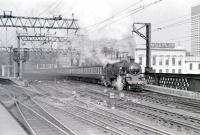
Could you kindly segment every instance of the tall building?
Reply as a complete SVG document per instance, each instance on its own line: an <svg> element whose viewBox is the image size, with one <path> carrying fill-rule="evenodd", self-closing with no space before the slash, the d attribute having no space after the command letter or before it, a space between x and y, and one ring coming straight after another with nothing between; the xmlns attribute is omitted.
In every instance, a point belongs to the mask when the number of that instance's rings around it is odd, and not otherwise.
<svg viewBox="0 0 200 135"><path fill-rule="evenodd" d="M195 6L191 8L191 54L194 56L200 56L200 5L196 6Z"/></svg>

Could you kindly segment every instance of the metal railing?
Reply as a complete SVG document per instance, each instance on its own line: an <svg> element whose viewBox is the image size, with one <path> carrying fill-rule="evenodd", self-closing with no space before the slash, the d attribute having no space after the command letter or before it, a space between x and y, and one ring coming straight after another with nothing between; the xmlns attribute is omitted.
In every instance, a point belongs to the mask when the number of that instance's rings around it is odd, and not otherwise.
<svg viewBox="0 0 200 135"><path fill-rule="evenodd" d="M165 87L177 89L184 90L186 90L200 92L200 75L192 74L178 74L160 73L146 73L145 76L145 78L147 82L147 84L155 85Z"/></svg>

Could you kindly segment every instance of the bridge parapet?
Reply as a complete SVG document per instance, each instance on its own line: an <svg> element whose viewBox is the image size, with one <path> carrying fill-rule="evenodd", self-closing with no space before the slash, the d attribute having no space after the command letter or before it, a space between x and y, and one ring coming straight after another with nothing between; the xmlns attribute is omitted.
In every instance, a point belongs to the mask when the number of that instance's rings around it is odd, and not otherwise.
<svg viewBox="0 0 200 135"><path fill-rule="evenodd" d="M147 84L160 86L164 87L177 89L184 90L195 91L200 92L200 75L192 74L177 74L159 73L146 73L145 76L147 83Z"/></svg>

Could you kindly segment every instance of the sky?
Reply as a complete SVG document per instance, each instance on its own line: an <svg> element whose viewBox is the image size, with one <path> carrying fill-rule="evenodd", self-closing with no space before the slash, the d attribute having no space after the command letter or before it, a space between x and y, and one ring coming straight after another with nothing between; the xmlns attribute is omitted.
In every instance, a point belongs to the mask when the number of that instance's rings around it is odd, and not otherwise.
<svg viewBox="0 0 200 135"><path fill-rule="evenodd" d="M66 18L70 18L73 12L75 18L79 19L80 34L87 35L92 39L96 39L109 38L121 40L131 34L132 26L133 22L139 22L152 23L152 42L174 42L190 51L190 17L191 7L195 5L200 4L199 0L164 0L141 10L136 13L133 13L138 9L140 9L146 5L153 2L158 0L5 0L0 0L0 15L4 11L13 11L13 15L20 16L30 16L51 17L57 15L61 15ZM10 29L1 28L1 44L15 44L16 37L14 37L15 33ZM137 44L143 43L144 42L135 36ZM7 35L5 39L5 37L5 31ZM126 12L120 12L124 10ZM178 25L177 22L181 22ZM173 25L174 23L177 25Z"/></svg>

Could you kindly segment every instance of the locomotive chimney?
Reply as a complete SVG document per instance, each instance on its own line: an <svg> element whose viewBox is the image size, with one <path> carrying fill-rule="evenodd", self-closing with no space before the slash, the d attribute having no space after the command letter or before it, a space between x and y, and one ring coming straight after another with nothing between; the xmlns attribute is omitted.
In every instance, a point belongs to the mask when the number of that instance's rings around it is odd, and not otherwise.
<svg viewBox="0 0 200 135"><path fill-rule="evenodd" d="M135 62L135 59L133 57L129 56L127 56L127 60L130 64L131 63Z"/></svg>
<svg viewBox="0 0 200 135"><path fill-rule="evenodd" d="M135 59L134 58L130 58L130 63L134 63L135 61Z"/></svg>

